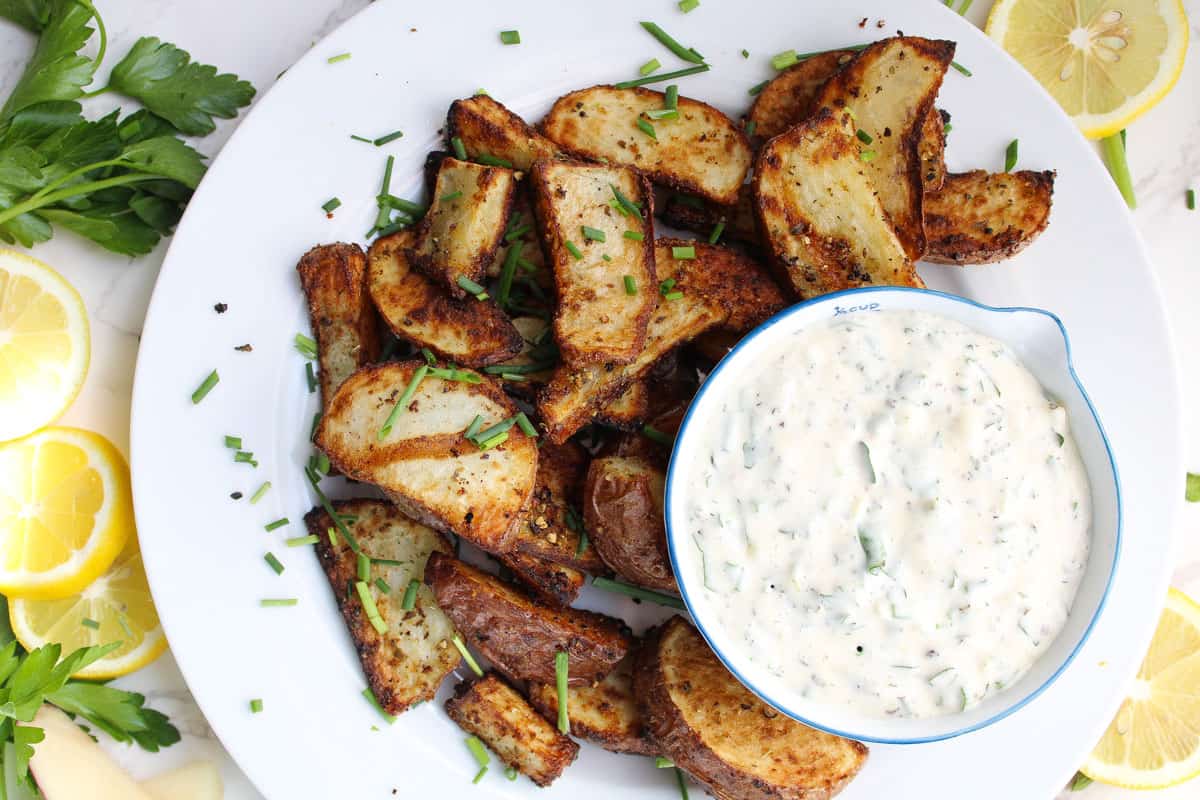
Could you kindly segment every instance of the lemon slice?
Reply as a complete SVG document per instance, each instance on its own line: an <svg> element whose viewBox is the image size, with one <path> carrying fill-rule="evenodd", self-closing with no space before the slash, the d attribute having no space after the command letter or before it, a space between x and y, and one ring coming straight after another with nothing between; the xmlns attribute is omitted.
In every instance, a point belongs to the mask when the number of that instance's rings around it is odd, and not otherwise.
<svg viewBox="0 0 1200 800"><path fill-rule="evenodd" d="M26 599L9 600L10 623L17 638L27 650L55 642L61 643L64 655L80 647L121 642L121 646L78 673L76 677L98 679L119 677L141 668L162 654L167 645L149 590L136 537L131 535L123 549L107 571L80 592L68 597L50 600Z"/></svg>
<svg viewBox="0 0 1200 800"><path fill-rule="evenodd" d="M75 398L83 384L90 356L90 342L87 315L79 294L64 278L44 263L11 249L0 248L0 442L18 438L51 423L61 415Z"/></svg>
<svg viewBox="0 0 1200 800"><path fill-rule="evenodd" d="M97 434L73 428L51 427L22 439L0 445L0 593L10 597L60 598L80 591L108 568L134 531L129 471L123 457L108 440Z"/></svg>
<svg viewBox="0 0 1200 800"><path fill-rule="evenodd" d="M1150 648L1143 661L1129 698L1123 702L1115 718L1080 771L1096 781L1133 789L1158 789L1184 782L1200 773L1200 605L1178 590L1171 589Z"/></svg>
<svg viewBox="0 0 1200 800"><path fill-rule="evenodd" d="M1182 72L1188 41L1188 22L1181 0L997 0L989 15L985 31L1034 75L1090 138L1104 138L1118 132L1160 100L1171 89Z"/></svg>

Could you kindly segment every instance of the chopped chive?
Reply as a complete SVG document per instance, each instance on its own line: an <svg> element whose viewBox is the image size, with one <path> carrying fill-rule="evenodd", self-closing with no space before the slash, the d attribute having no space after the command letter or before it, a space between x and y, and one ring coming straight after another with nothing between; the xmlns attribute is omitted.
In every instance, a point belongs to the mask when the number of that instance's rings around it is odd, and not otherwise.
<svg viewBox="0 0 1200 800"><path fill-rule="evenodd" d="M588 547L589 541L586 530L581 526L578 532L579 534L579 539L575 554L578 559Z"/></svg>
<svg viewBox="0 0 1200 800"><path fill-rule="evenodd" d="M394 406L377 434L377 441L383 441L391 431L395 421L410 403L417 390L418 386L425 377L429 369L428 365L424 364L417 368L404 392Z"/></svg>
<svg viewBox="0 0 1200 800"><path fill-rule="evenodd" d="M628 596L637 599L644 600L679 609L685 609L682 599L600 576L592 578L592 585L598 588Z"/></svg>
<svg viewBox="0 0 1200 800"><path fill-rule="evenodd" d="M281 575L284 571L284 567L274 554L268 551L263 557L266 562L277 575Z"/></svg>
<svg viewBox="0 0 1200 800"><path fill-rule="evenodd" d="M655 442L666 445L672 445L674 440L672 436L660 430L649 424L644 424L642 430L643 435Z"/></svg>
<svg viewBox="0 0 1200 800"><path fill-rule="evenodd" d="M440 197L440 202L450 202L459 198L464 194L459 190L454 192L448 193Z"/></svg>
<svg viewBox="0 0 1200 800"><path fill-rule="evenodd" d="M81 625L90 629L94 630L98 630L100 627L100 623L95 620L90 618L85 617L81 619Z"/></svg>
<svg viewBox="0 0 1200 800"><path fill-rule="evenodd" d="M251 713L261 713L263 709L263 700L256 698L249 701L249 709Z"/></svg>
<svg viewBox="0 0 1200 800"><path fill-rule="evenodd" d="M689 796L684 774L678 767L675 767L675 774L680 792L681 796L681 800L689 800Z"/></svg>
<svg viewBox="0 0 1200 800"><path fill-rule="evenodd" d="M374 583L377 588L385 594L391 594L391 587L383 577L376 577Z"/></svg>
<svg viewBox="0 0 1200 800"><path fill-rule="evenodd" d="M348 52L343 53L332 56L327 59L327 64L332 64L347 60L349 60L352 56L352 54Z"/></svg>
<svg viewBox="0 0 1200 800"><path fill-rule="evenodd" d="M489 770L489 768L485 766L479 769L472 781L473 784L477 784L485 777Z"/></svg>
<svg viewBox="0 0 1200 800"><path fill-rule="evenodd" d="M660 283L659 288L660 294L664 295L672 289L677 283L674 278L668 278Z"/></svg>
<svg viewBox="0 0 1200 800"><path fill-rule="evenodd" d="M479 767L486 767L490 762L490 757L483 742L477 737L473 735L466 738L465 742L476 762Z"/></svg>
<svg viewBox="0 0 1200 800"><path fill-rule="evenodd" d="M395 160L393 155L388 155L385 164L384 174L381 183L381 189L377 199L378 211L374 228L380 230L391 223L388 203L391 178Z"/></svg>
<svg viewBox="0 0 1200 800"><path fill-rule="evenodd" d="M505 432L496 435L487 439L477 439L476 441L478 446L481 451L486 451L502 444L509 438L509 433ZM505 376L511 381L511 376Z"/></svg>
<svg viewBox="0 0 1200 800"><path fill-rule="evenodd" d="M873 137L864 130L860 128L856 131L856 136L859 140L865 144L871 144L873 141Z"/></svg>
<svg viewBox="0 0 1200 800"><path fill-rule="evenodd" d="M456 158L461 161L465 161L468 157L463 143L460 137L453 137L451 140L451 145Z"/></svg>
<svg viewBox="0 0 1200 800"><path fill-rule="evenodd" d="M640 130L651 138L657 140L656 132L652 124L642 117L638 117L635 123L639 130Z"/></svg>
<svg viewBox="0 0 1200 800"><path fill-rule="evenodd" d="M952 61L950 66L962 74L967 77L971 77L973 74L970 70L958 62L956 61Z"/></svg>
<svg viewBox="0 0 1200 800"><path fill-rule="evenodd" d="M522 237L533 230L533 226L530 224L526 224L521 226L513 228L505 234L505 241L510 243Z"/></svg>
<svg viewBox="0 0 1200 800"><path fill-rule="evenodd" d="M226 435L224 437L224 444L226 448L238 450L242 449L242 441L241 437Z"/></svg>
<svg viewBox="0 0 1200 800"><path fill-rule="evenodd" d="M266 524L264 527L267 532L270 532L289 524L289 520L287 517L283 517Z"/></svg>
<svg viewBox="0 0 1200 800"><path fill-rule="evenodd" d="M342 205L342 204L339 198L335 196L326 201L321 207L326 213L330 213Z"/></svg>
<svg viewBox="0 0 1200 800"><path fill-rule="evenodd" d="M298 605L298 598L266 598L260 600L260 607L290 607Z"/></svg>
<svg viewBox="0 0 1200 800"><path fill-rule="evenodd" d="M529 364L501 364L485 367L483 371L488 374L527 374L543 371L554 366L557 362L552 359L547 361L540 361Z"/></svg>
<svg viewBox="0 0 1200 800"><path fill-rule="evenodd" d="M671 768L675 766L674 762L668 758L661 756L657 756L654 763L656 768Z"/></svg>
<svg viewBox="0 0 1200 800"><path fill-rule="evenodd" d="M505 777L510 781L515 781L519 775L518 770L514 767L510 765L505 770Z"/></svg>
<svg viewBox="0 0 1200 800"><path fill-rule="evenodd" d="M515 416L516 424L524 434L532 438L537 438L539 434L525 413L522 411Z"/></svg>
<svg viewBox="0 0 1200 800"><path fill-rule="evenodd" d="M328 475L331 467L328 456L323 451L317 451L313 457L315 460L314 467L314 471L321 475Z"/></svg>
<svg viewBox="0 0 1200 800"><path fill-rule="evenodd" d="M677 109L666 108L662 109L656 109L644 112L647 118L651 120L676 119L679 115Z"/></svg>
<svg viewBox="0 0 1200 800"><path fill-rule="evenodd" d="M948 135L951 131L953 127L951 123L947 122L944 126L943 131L944 135Z"/></svg>
<svg viewBox="0 0 1200 800"><path fill-rule="evenodd" d="M318 542L319 537L315 535L308 535L304 536L290 538L285 540L285 545L289 547L298 547L315 544Z"/></svg>
<svg viewBox="0 0 1200 800"><path fill-rule="evenodd" d="M309 393L315 392L318 384L311 361L305 361L305 375Z"/></svg>
<svg viewBox="0 0 1200 800"><path fill-rule="evenodd" d="M679 0L678 5L679 9L684 13L689 13L700 5L700 0Z"/></svg>
<svg viewBox="0 0 1200 800"><path fill-rule="evenodd" d="M746 136L751 137L755 135L757 125L757 121L751 120L746 123L745 128L745 132Z"/></svg>
<svg viewBox="0 0 1200 800"><path fill-rule="evenodd" d="M1137 205L1133 182L1127 159L1124 132L1118 135L1110 136L1100 140L1100 149L1105 163L1128 207L1133 210Z"/></svg>
<svg viewBox="0 0 1200 800"><path fill-rule="evenodd" d="M501 379L506 381L521 382L525 382L529 379L522 374L516 373L504 372L500 374Z"/></svg>
<svg viewBox="0 0 1200 800"><path fill-rule="evenodd" d="M636 241L644 241L644 236L642 232L633 230L627 230L622 233L624 238Z"/></svg>
<svg viewBox="0 0 1200 800"><path fill-rule="evenodd" d="M558 712L557 717L557 725L560 732L564 734L570 734L570 726L568 716L568 680L569 676L568 655L567 651L558 651L555 657L555 668Z"/></svg>
<svg viewBox="0 0 1200 800"><path fill-rule="evenodd" d="M677 109L678 105L678 85L672 84L665 88L664 97L664 108L669 109Z"/></svg>
<svg viewBox="0 0 1200 800"><path fill-rule="evenodd" d="M638 71L639 75L644 76L651 74L661 68L661 63L655 58L653 58L639 67Z"/></svg>
<svg viewBox="0 0 1200 800"><path fill-rule="evenodd" d="M318 349L316 341L312 338L301 333L297 333L294 338L294 346L300 353L310 359L316 359L318 355Z"/></svg>
<svg viewBox="0 0 1200 800"><path fill-rule="evenodd" d="M476 434L473 438L477 441L483 441L508 431L517 423L516 415L514 415Z"/></svg>
<svg viewBox="0 0 1200 800"><path fill-rule="evenodd" d="M1188 472L1186 473L1185 498L1186 502L1200 502L1200 475Z"/></svg>
<svg viewBox="0 0 1200 800"><path fill-rule="evenodd" d="M437 362L436 358L432 352L428 347L421 347L420 353L428 366L435 366Z"/></svg>
<svg viewBox="0 0 1200 800"><path fill-rule="evenodd" d="M337 532L332 528L326 528L325 533L329 538L329 547L338 547L338 537Z"/></svg>
<svg viewBox="0 0 1200 800"><path fill-rule="evenodd" d="M452 639L452 643L457 648L470 669L479 677L483 677L484 673L477 662L466 647L459 635L457 633Z"/></svg>
<svg viewBox="0 0 1200 800"><path fill-rule="evenodd" d="M725 228L726 224L724 220L720 220L714 227L708 239L708 243L715 245L719 240Z"/></svg>
<svg viewBox="0 0 1200 800"><path fill-rule="evenodd" d="M750 52L746 49L741 49L741 54L744 59L748 59L750 55Z"/></svg>
<svg viewBox="0 0 1200 800"><path fill-rule="evenodd" d="M625 293L630 296L633 296L637 294L637 286L634 277L630 275L625 275L623 278Z"/></svg>
<svg viewBox="0 0 1200 800"><path fill-rule="evenodd" d="M658 73L648 76L616 83L615 88L621 89L634 88L653 83L680 78L708 71L711 67L704 63L699 65L665 73Z"/></svg>
<svg viewBox="0 0 1200 800"><path fill-rule="evenodd" d="M530 273L535 273L539 270L537 266L523 257L524 256L519 256L517 260L517 265L523 270Z"/></svg>
<svg viewBox="0 0 1200 800"><path fill-rule="evenodd" d="M501 42L505 45L513 45L520 44L521 42L520 34L518 30L506 30L499 33Z"/></svg>
<svg viewBox="0 0 1200 800"><path fill-rule="evenodd" d="M505 159L498 158L485 153L481 153L476 156L475 161L481 164L488 166L507 168L513 168L512 162Z"/></svg>
<svg viewBox="0 0 1200 800"><path fill-rule="evenodd" d="M247 463L254 467L258 467L258 463L254 458L252 452L242 451L237 451L234 456L234 463Z"/></svg>
<svg viewBox="0 0 1200 800"><path fill-rule="evenodd" d="M517 263L523 249L524 243L519 242L510 246L506 255L502 266L497 289L497 302L502 308L506 307L510 298L512 285L515 275Z"/></svg>
<svg viewBox="0 0 1200 800"><path fill-rule="evenodd" d="M207 395L219 382L219 376L217 370L214 369L203 381L197 389L192 393L191 400L193 404L199 404Z"/></svg>
<svg viewBox="0 0 1200 800"><path fill-rule="evenodd" d="M361 552L361 547L347 526L347 518L340 515L335 511L327 495L320 489L318 476L311 470L306 468L305 473L315 494L317 495L318 501L327 514L334 522L339 532L345 537L351 548L356 553ZM331 545L337 546L336 538L332 533L329 537ZM333 532L332 527L328 531Z"/></svg>
<svg viewBox="0 0 1200 800"><path fill-rule="evenodd" d="M415 218L423 216L427 210L425 206L406 199L395 196L387 193L381 200L381 202L394 209Z"/></svg>
<svg viewBox="0 0 1200 800"><path fill-rule="evenodd" d="M486 295L486 291L484 287L465 276L459 276L456 281L457 285L468 293L477 297L481 295Z"/></svg>
<svg viewBox="0 0 1200 800"><path fill-rule="evenodd" d="M607 262L611 262L612 260L611 256L607 254L602 254L601 256L602 260L606 261Z"/></svg>
<svg viewBox="0 0 1200 800"><path fill-rule="evenodd" d="M878 154L875 150L869 149L865 149L860 152L859 157L861 161L869 163L875 160Z"/></svg>
<svg viewBox="0 0 1200 800"><path fill-rule="evenodd" d="M600 242L602 243L606 241L606 235L604 231L584 225L585 226L581 226L581 235L587 240Z"/></svg>
<svg viewBox="0 0 1200 800"><path fill-rule="evenodd" d="M408 611L414 609L417 594L420 582L412 578L406 588L402 600L401 606L403 610Z"/></svg>
<svg viewBox="0 0 1200 800"><path fill-rule="evenodd" d="M363 553L361 552L356 554L356 573L359 581L366 582L370 580L370 575L371 559Z"/></svg>
<svg viewBox="0 0 1200 800"><path fill-rule="evenodd" d="M695 247L693 246L672 246L672 255L675 260L693 260L696 258Z"/></svg>
<svg viewBox="0 0 1200 800"><path fill-rule="evenodd" d="M270 481L266 481L253 493L249 500L250 505L256 504L270 489L272 485Z"/></svg>
<svg viewBox="0 0 1200 800"><path fill-rule="evenodd" d="M377 138L372 141L372 144L378 147L391 142L402 137L404 135L401 130L397 130Z"/></svg>
<svg viewBox="0 0 1200 800"><path fill-rule="evenodd" d="M371 139L354 134L350 134L350 139L365 143L373 143L375 142Z"/></svg>
<svg viewBox="0 0 1200 800"><path fill-rule="evenodd" d="M642 216L641 208L620 191L615 185L610 184L610 188L617 202L627 213L640 219Z"/></svg>
<svg viewBox="0 0 1200 800"><path fill-rule="evenodd" d="M377 230L375 234L379 237L383 237L388 236L406 228L411 223L401 220L393 223Z"/></svg>
<svg viewBox="0 0 1200 800"><path fill-rule="evenodd" d="M380 635L387 633L387 626L380 615L373 597L367 584L360 580L355 582L354 587L368 619L368 620Z"/></svg>
<svg viewBox="0 0 1200 800"><path fill-rule="evenodd" d="M568 240L565 244L565 247L574 259L579 260L583 258L583 254L573 242Z"/></svg>
<svg viewBox="0 0 1200 800"><path fill-rule="evenodd" d="M1185 197L1186 206L1188 210L1196 210L1196 191L1190 188L1186 190Z"/></svg>
<svg viewBox="0 0 1200 800"><path fill-rule="evenodd" d="M668 34L659 26L653 22L643 21L639 24L657 40L678 57L685 61L699 65L703 65L703 57L692 48L686 48Z"/></svg>
<svg viewBox="0 0 1200 800"><path fill-rule="evenodd" d="M683 298L683 293L679 291L674 291L663 295L663 298L668 301L675 301L679 300Z"/></svg>
<svg viewBox="0 0 1200 800"><path fill-rule="evenodd" d="M770 82L769 80L765 80L749 89L748 92L751 96L755 96L761 93L762 91Z"/></svg>
<svg viewBox="0 0 1200 800"><path fill-rule="evenodd" d="M396 717L386 712L378 701L370 687L365 687L361 694L389 724L394 724Z"/></svg>
<svg viewBox="0 0 1200 800"><path fill-rule="evenodd" d="M1018 159L1019 143L1019 139L1013 139L1006 148L1005 157L1005 161L1004 172L1009 173L1016 166Z"/></svg>
<svg viewBox="0 0 1200 800"><path fill-rule="evenodd" d="M799 59L797 53L794 49L790 49L777 54L772 57L770 62L773 68L779 71L783 70L798 63Z"/></svg>
<svg viewBox="0 0 1200 800"><path fill-rule="evenodd" d="M464 433L464 438L470 439L474 437L482 425L483 421L482 415L477 414Z"/></svg>

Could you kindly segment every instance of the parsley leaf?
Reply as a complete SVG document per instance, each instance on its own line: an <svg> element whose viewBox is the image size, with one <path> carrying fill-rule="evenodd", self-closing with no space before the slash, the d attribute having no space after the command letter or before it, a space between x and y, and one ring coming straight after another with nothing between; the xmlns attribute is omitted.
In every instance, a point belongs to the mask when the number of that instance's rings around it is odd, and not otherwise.
<svg viewBox="0 0 1200 800"><path fill-rule="evenodd" d="M186 135L205 135L215 129L213 117L234 118L240 108L249 104L255 93L254 86L232 74L218 74L215 67L192 62L188 52L155 37L142 37L113 70L109 80L112 88L143 103L150 111L168 121Z"/></svg>
<svg viewBox="0 0 1200 800"><path fill-rule="evenodd" d="M126 146L120 156L120 160L136 165L143 171L157 174L179 182L192 189L196 188L205 171L201 155L181 140L170 136L160 136L152 139L134 142Z"/></svg>
<svg viewBox="0 0 1200 800"><path fill-rule="evenodd" d="M93 29L87 25L95 14L92 5L74 0L49 0L45 7L50 10L49 19L41 31L36 48L22 75L0 111L0 126L18 111L41 102L53 100L74 100L83 94L82 87L91 82L97 63L78 53L92 35Z"/></svg>
<svg viewBox="0 0 1200 800"><path fill-rule="evenodd" d="M50 12L48 0L0 0L0 16L8 19L34 33L38 33L45 27L49 20Z"/></svg>

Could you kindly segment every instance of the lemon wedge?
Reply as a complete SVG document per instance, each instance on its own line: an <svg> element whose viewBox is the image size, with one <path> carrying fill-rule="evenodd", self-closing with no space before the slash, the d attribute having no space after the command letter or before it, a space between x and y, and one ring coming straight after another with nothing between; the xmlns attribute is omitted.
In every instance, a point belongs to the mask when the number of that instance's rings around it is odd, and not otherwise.
<svg viewBox="0 0 1200 800"><path fill-rule="evenodd" d="M128 674L150 663L166 649L167 644L149 590L136 537L130 536L124 548L106 572L77 594L54 600L32 599L14 599L9 602L10 624L17 639L29 650L54 642L61 642L63 654L81 647L121 642L121 646L79 672L75 677L94 679L108 679Z"/></svg>
<svg viewBox="0 0 1200 800"><path fill-rule="evenodd" d="M1105 138L1118 132L1160 100L1172 88L1182 72L1188 41L1188 22L1181 0L996 0L987 20L985 31L1034 75L1090 138Z"/></svg>
<svg viewBox="0 0 1200 800"><path fill-rule="evenodd" d="M131 536L134 527L128 465L110 441L97 434L73 428L51 427L22 439L0 445L0 593L10 597L62 598L80 591L107 570Z"/></svg>
<svg viewBox="0 0 1200 800"><path fill-rule="evenodd" d="M90 357L90 341L87 315L79 294L62 276L42 262L11 249L0 248L0 442L18 438L51 423L61 415L75 398L83 384Z"/></svg>
<svg viewBox="0 0 1200 800"><path fill-rule="evenodd" d="M1133 789L1158 789L1179 784L1200 774L1200 606L1180 591L1171 589L1149 650L1144 659L1129 697L1123 702L1115 718L1081 769L1084 774L1096 781Z"/></svg>

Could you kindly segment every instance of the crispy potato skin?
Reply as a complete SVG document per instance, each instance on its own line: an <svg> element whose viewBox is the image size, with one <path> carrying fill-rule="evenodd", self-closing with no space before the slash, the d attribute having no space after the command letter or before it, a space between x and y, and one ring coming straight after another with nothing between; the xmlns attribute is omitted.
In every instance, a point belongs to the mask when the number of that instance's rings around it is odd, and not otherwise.
<svg viewBox="0 0 1200 800"><path fill-rule="evenodd" d="M447 115L446 140L448 144L455 137L461 140L469 158L477 158L481 153L508 161L518 170L528 170L536 160L557 158L562 154L557 145L542 135L502 104L487 95L478 95L454 101Z"/></svg>
<svg viewBox="0 0 1200 800"><path fill-rule="evenodd" d="M672 193L666 198L660 216L669 225L707 237L719 222L724 221L726 225L722 233L721 241L736 241L754 249L760 248L762 243L754 214L752 194L747 186L743 186L738 193L736 202L733 206L716 204L699 198L687 197Z"/></svg>
<svg viewBox="0 0 1200 800"><path fill-rule="evenodd" d="M746 332L789 305L788 298L759 261L735 249L703 242L663 237L657 242L660 259L664 260L671 255L673 246L694 246L699 268L683 267L688 287L719 305L726 314L719 329ZM685 281L679 278L680 285Z"/></svg>
<svg viewBox="0 0 1200 800"><path fill-rule="evenodd" d="M593 685L568 688L568 704L570 731L572 735L595 743L611 752L650 756L658 755L659 751L645 734L644 723L633 692L633 668L636 647L605 679ZM556 685L550 684L530 683L527 691L530 702L551 722L557 721L558 702Z"/></svg>
<svg viewBox="0 0 1200 800"><path fill-rule="evenodd" d="M764 142L784 132L794 125L804 120L814 109L814 105L821 90L832 75L854 58L856 52L848 50L834 50L809 57L781 72L767 84L755 98L747 115L747 122L753 122L755 126L754 141Z"/></svg>
<svg viewBox="0 0 1200 800"><path fill-rule="evenodd" d="M585 492L584 513L591 540L602 558L617 575L634 584L657 590L679 593L670 562L663 519L663 499L665 475L650 463L636 458L607 457L593 460L589 467Z"/></svg>
<svg viewBox="0 0 1200 800"><path fill-rule="evenodd" d="M396 716L418 703L432 699L443 679L459 665L461 658L451 642L455 632L449 620L437 606L427 588L418 591L413 610L403 611L400 603L409 581L420 578L430 552L453 552L444 536L406 518L395 507L383 500L359 499L333 503L335 513L357 516L353 531L363 551L373 556L405 561L400 566L374 564L371 576L384 578L394 590L386 595L371 583L369 587L377 607L389 630L380 635L368 620L356 593L346 591L357 579L357 558L347 542L340 538L337 545L331 543L327 533L335 524L320 506L305 514L306 530L317 538L315 550L353 640L369 686L384 711Z"/></svg>
<svg viewBox="0 0 1200 800"><path fill-rule="evenodd" d="M679 119L655 126L657 138L653 139L636 127L636 121L644 112L663 108L664 94L644 88L620 89L613 86L601 85L572 92L558 99L541 124L542 132L565 150L581 157L635 167L653 181L724 204L733 204L751 164L750 145L741 130L720 111L704 103L680 96L678 100Z"/></svg>
<svg viewBox="0 0 1200 800"><path fill-rule="evenodd" d="M390 362L361 369L342 384L318 426L314 441L347 477L377 485L406 515L437 530L454 532L492 553L508 551L516 525L532 494L537 468L537 444L514 427L507 441L483 453L461 435L477 415L484 417L484 428L513 416L518 410L499 385L484 376L478 385L427 378L421 382L408 405L396 418L391 433L381 442L376 436L423 361Z"/></svg>
<svg viewBox="0 0 1200 800"><path fill-rule="evenodd" d="M561 444L545 443L540 447L536 480L532 499L518 526L513 543L514 551L589 573L605 572L606 567L590 542L584 542L581 549L581 535L570 525L568 507L576 510L582 522L581 501L588 464L588 454L578 444L569 441Z"/></svg>
<svg viewBox="0 0 1200 800"><path fill-rule="evenodd" d="M492 672L477 681L460 684L446 704L447 714L464 730L477 736L505 763L515 768L541 787L549 786L577 758L579 746L539 715L517 691Z"/></svg>
<svg viewBox="0 0 1200 800"><path fill-rule="evenodd" d="M667 757L717 796L747 800L829 800L851 781L866 760L868 749L860 743L811 729L773 710L742 686L717 659L698 632L678 615L647 635L634 669L634 691L644 715L649 735Z"/></svg>
<svg viewBox="0 0 1200 800"><path fill-rule="evenodd" d="M357 369L376 360L380 349L378 317L367 291L367 260L358 245L339 243L314 247L299 260L297 271L307 300L311 327L318 345L319 380L323 405L327 407L338 387Z"/></svg>
<svg viewBox="0 0 1200 800"><path fill-rule="evenodd" d="M923 286L879 199L859 155L860 149L848 113L822 108L802 123L771 140L760 154L752 184L760 224L775 266L802 300L843 289L872 285Z"/></svg>
<svg viewBox="0 0 1200 800"><path fill-rule="evenodd" d="M997 174L977 170L966 173L948 174L941 190L925 196L925 227L930 246L924 258L932 262L963 265L989 263L1009 258L1024 249L1044 230L1049 221L1055 177L1054 171L1025 171Z"/></svg>
<svg viewBox="0 0 1200 800"><path fill-rule="evenodd" d="M586 580L584 573L570 567L520 552L511 552L499 557L500 562L511 571L516 579L547 603L559 607L568 607L578 596Z"/></svg>
<svg viewBox="0 0 1200 800"><path fill-rule="evenodd" d="M923 126L931 112L945 73L953 58L956 45L950 41L898 36L875 42L860 52L824 85L813 107L840 112L853 107L855 127L873 137L869 147L878 157L864 164L882 203L910 260L916 261L926 249L922 215L922 197L925 180L920 148Z"/></svg>
<svg viewBox="0 0 1200 800"><path fill-rule="evenodd" d="M551 683L555 681L555 654L561 651L569 652L569 685L586 685L604 678L627 653L633 641L628 629L620 620L589 611L553 608L525 594L512 585L452 557L435 552L425 566L425 583L432 588L438 604L466 638L504 674L513 679Z"/></svg>
<svg viewBox="0 0 1200 800"><path fill-rule="evenodd" d="M521 335L503 312L492 303L450 297L429 278L411 269L407 253L416 237L412 231L401 231L374 241L368 253L368 271L370 295L385 322L395 335L420 347L426 347L440 357L466 366L481 367L505 361L519 354L524 343Z"/></svg>
<svg viewBox="0 0 1200 800"><path fill-rule="evenodd" d="M440 162L429 209L417 227L417 241L407 254L413 266L428 276L453 297L464 298L468 295L457 282L461 276L478 283L482 280L502 240L510 216L516 184L516 175L512 170L482 165L446 157Z"/></svg>
<svg viewBox="0 0 1200 800"><path fill-rule="evenodd" d="M945 119L941 111L931 107L922 124L918 150L921 168L923 206L924 200L930 193L940 190L945 180L947 172L944 158L945 152Z"/></svg>
<svg viewBox="0 0 1200 800"><path fill-rule="evenodd" d="M649 183L633 169L576 162L536 161L530 173L535 208L549 262L553 269L558 300L554 321L555 334L564 362L571 366L599 363L628 364L644 346L647 322L656 302L651 288L656 285L652 199ZM619 215L610 205L613 185L644 209L641 218ZM585 226L602 231L605 242L585 240L580 230ZM623 286L628 274L642 290L630 297ZM629 229L643 235L640 242L624 237ZM576 258L569 248L573 245L582 257Z"/></svg>

